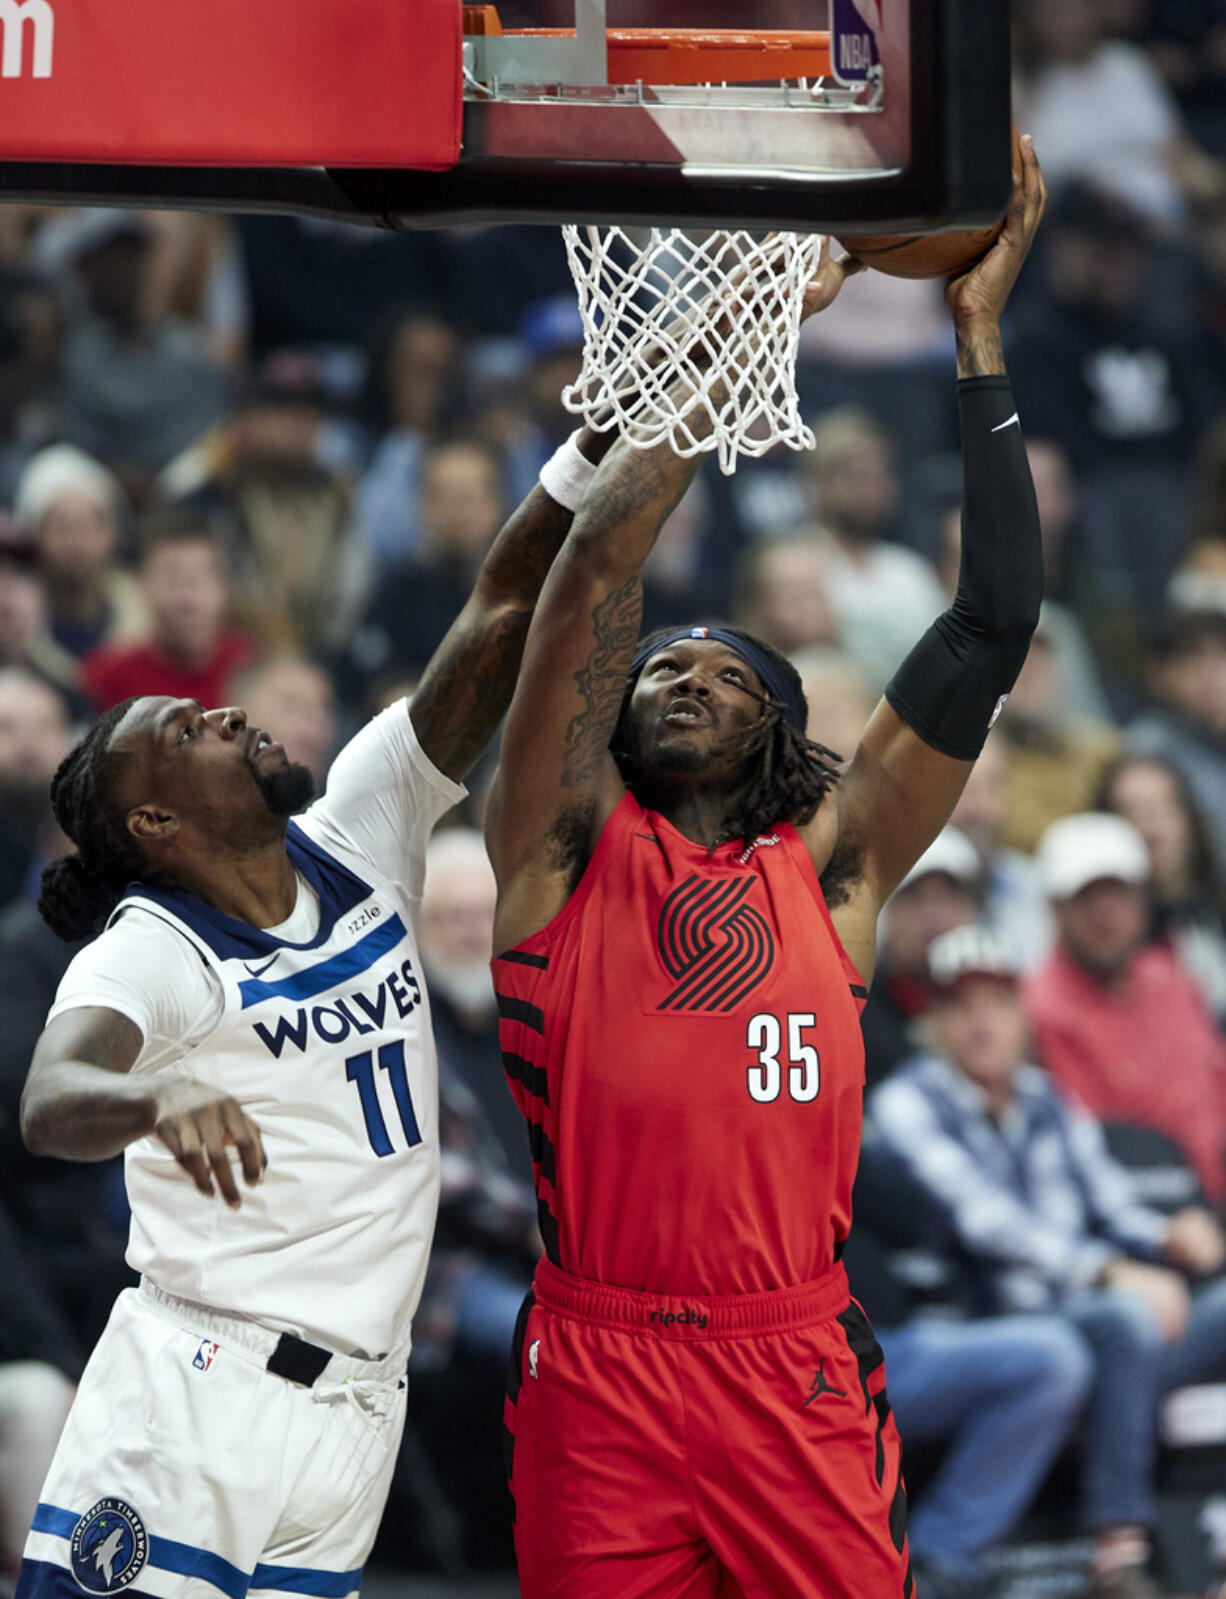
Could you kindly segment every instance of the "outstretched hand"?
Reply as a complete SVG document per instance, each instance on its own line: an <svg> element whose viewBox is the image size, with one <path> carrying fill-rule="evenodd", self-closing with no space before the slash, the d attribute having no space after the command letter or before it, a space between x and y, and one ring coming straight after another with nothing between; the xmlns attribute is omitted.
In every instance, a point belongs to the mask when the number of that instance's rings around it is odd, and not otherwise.
<svg viewBox="0 0 1226 1599"><path fill-rule="evenodd" d="M832 258L830 238L826 237L822 242L816 273L804 290L801 318L802 322L811 316L827 309L834 301L841 289L846 278L862 270L865 264L846 252L837 259Z"/></svg>
<svg viewBox="0 0 1226 1599"><path fill-rule="evenodd" d="M261 1182L267 1163L258 1129L234 1099L208 1084L180 1079L167 1082L159 1091L155 1132L203 1195L213 1197L218 1188L229 1207L236 1209L242 1203L229 1156L230 1147L237 1151L246 1185L253 1186Z"/></svg>
<svg viewBox="0 0 1226 1599"><path fill-rule="evenodd" d="M1014 170L1012 192L1004 229L987 254L969 270L949 280L945 290L946 303L957 325L998 322L1032 244L1047 202L1047 190L1030 135L1023 135L1020 140L1021 170Z"/></svg>

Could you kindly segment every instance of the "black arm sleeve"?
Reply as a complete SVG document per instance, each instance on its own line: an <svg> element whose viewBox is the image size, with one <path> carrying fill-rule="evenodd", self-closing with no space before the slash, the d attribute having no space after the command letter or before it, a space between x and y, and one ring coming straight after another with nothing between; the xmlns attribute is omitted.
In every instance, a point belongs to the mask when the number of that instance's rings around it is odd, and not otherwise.
<svg viewBox="0 0 1226 1599"><path fill-rule="evenodd" d="M961 568L956 598L905 659L886 690L886 698L900 717L930 746L954 759L976 760L1002 698L1010 692L1027 654L1043 594L1043 567L1037 503L1009 378L990 375L960 380L958 387L964 478Z"/></svg>

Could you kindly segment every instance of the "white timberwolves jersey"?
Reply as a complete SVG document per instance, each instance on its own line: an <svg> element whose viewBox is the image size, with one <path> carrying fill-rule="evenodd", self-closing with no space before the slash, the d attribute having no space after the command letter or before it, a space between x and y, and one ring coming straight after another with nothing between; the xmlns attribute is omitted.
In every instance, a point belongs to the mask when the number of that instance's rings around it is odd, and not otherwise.
<svg viewBox="0 0 1226 1599"><path fill-rule="evenodd" d="M107 1005L133 1017L147 1041L135 1071L171 1072L209 1083L231 1095L260 1127L269 1164L264 1182L253 1190L240 1183L241 1210L203 1197L157 1138L141 1139L126 1151L126 1177L132 1215L128 1262L166 1292L367 1359L407 1347L410 1321L421 1292L436 1214L439 1173L437 1066L413 923L424 877L424 850L433 822L465 792L436 771L420 751L403 702L380 716L337 758L326 797L289 828L287 845L294 867L318 903L318 927L262 930L223 915L187 893L139 888L125 896L107 931L70 966L52 1014L83 1004ZM192 984L211 1025L180 1021L185 1048L155 1048L166 1015ZM135 932L159 965L138 975L116 970L116 960L131 960Z"/></svg>

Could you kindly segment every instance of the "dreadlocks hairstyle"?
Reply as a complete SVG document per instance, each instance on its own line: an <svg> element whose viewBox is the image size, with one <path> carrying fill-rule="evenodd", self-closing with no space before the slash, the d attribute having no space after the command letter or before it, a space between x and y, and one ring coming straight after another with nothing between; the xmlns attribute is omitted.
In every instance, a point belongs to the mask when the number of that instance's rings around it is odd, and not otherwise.
<svg viewBox="0 0 1226 1599"><path fill-rule="evenodd" d="M723 829L726 837L751 841L782 821L803 825L813 818L826 794L837 784L842 757L804 734L789 719L782 704L768 694L754 695L764 707L764 715L747 731L743 746L748 781L735 794ZM639 799L642 779L629 720L630 701L639 673L630 677L609 748L628 788ZM721 624L722 630L755 645L764 652L807 709L798 673L787 658L746 631ZM675 628L663 628L640 640L639 651L653 648L658 642L675 635Z"/></svg>
<svg viewBox="0 0 1226 1599"><path fill-rule="evenodd" d="M139 846L128 830L115 796L119 762L110 747L112 735L133 701L128 699L106 712L60 764L51 783L51 805L60 828L77 847L77 852L54 861L43 871L38 909L51 930L67 942L87 938L98 932L132 880L140 876L145 866Z"/></svg>

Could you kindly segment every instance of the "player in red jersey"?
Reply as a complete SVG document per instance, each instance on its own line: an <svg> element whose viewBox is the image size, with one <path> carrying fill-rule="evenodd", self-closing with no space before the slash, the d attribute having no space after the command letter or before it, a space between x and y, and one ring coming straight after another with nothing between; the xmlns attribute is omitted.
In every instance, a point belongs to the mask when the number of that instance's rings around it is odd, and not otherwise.
<svg viewBox="0 0 1226 1599"><path fill-rule="evenodd" d="M898 670L848 767L804 736L806 708L795 671L773 651L737 630L690 628L636 645L641 611L640 566L695 469L663 446L647 453L616 443L589 489L540 598L505 734L487 831L500 890L494 960L507 1072L530 1129L546 1249L517 1332L507 1414L523 1599L911 1599L903 1488L880 1351L839 1265L858 1150L864 1059L857 1018L873 968L876 918L886 898L944 824L1027 649L1043 588L1037 510L999 338L999 317L1042 215L1045 188L1027 140L1004 234L985 259L946 289L956 329L965 481L963 560L958 597ZM810 313L833 301L845 271L827 257L806 301Z"/></svg>

